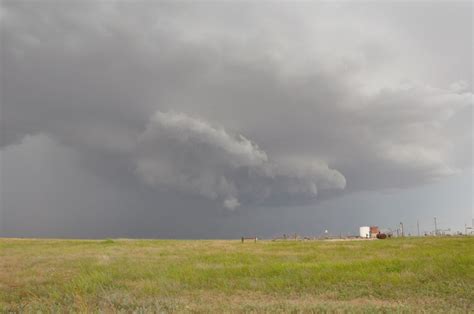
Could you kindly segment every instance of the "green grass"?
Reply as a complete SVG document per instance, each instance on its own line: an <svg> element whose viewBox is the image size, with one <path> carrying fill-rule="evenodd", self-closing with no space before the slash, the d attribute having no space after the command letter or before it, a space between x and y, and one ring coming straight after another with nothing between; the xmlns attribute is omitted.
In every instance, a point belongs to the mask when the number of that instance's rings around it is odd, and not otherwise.
<svg viewBox="0 0 474 314"><path fill-rule="evenodd" d="M413 238L365 241L250 242L242 244L240 240L230 241L119 240L113 239L92 241L76 240L0 239L0 312L62 312L66 311L85 312L121 311L128 312L334 312L410 312L414 311L435 312L474 312L474 237L445 237L441 238Z"/></svg>

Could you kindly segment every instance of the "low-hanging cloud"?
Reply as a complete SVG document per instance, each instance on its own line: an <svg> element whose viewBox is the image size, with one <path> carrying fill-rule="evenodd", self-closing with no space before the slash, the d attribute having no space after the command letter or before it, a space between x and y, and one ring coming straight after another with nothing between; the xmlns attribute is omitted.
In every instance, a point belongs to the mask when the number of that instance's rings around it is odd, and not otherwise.
<svg viewBox="0 0 474 314"><path fill-rule="evenodd" d="M289 202L300 199L307 200L315 198L319 187L326 189L344 189L345 179L342 174L320 161L315 161L309 165L285 163L279 164L274 162L253 142L241 135L232 135L222 128L213 127L206 122L181 113L167 112L157 112L148 124L145 132L140 136L137 148L136 167L137 174L147 183L153 186L169 188L198 195L221 202L225 208L234 209L244 203L265 203L277 197Z"/></svg>

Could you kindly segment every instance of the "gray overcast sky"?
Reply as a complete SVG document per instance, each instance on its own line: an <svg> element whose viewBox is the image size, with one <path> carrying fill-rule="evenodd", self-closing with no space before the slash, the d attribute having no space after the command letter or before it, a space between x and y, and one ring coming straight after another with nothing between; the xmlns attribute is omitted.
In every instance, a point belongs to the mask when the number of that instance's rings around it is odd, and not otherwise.
<svg viewBox="0 0 474 314"><path fill-rule="evenodd" d="M419 218L422 230L432 230L432 216L438 216L442 228L461 229L472 218L473 79L473 3L469 2L293 2L54 1L2 1L0 7L1 37L0 56L1 135L0 236L230 238L246 234L266 237L293 232L316 236L328 228L333 234L356 233L359 225L374 224L391 229L402 220L413 233Z"/></svg>

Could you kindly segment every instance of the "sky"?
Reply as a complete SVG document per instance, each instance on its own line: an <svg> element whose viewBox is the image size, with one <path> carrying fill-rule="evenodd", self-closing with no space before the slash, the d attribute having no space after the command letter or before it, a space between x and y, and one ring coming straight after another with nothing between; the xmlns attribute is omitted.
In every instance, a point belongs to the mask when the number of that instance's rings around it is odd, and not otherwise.
<svg viewBox="0 0 474 314"><path fill-rule="evenodd" d="M115 237L146 238L238 238L242 236L272 237L292 233L318 237L326 230L332 235L357 234L359 226L376 225L388 230L403 222L408 233L416 234L418 220L421 233L433 231L435 215L440 229L463 230L473 217L473 2L422 1L372 2L116 1L0 1L0 236L90 238Z"/></svg>

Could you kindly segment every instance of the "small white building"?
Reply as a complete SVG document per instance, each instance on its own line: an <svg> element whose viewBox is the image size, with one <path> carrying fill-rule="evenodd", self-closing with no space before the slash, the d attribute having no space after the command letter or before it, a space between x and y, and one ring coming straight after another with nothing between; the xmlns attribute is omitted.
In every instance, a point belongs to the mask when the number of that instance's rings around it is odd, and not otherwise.
<svg viewBox="0 0 474 314"><path fill-rule="evenodd" d="M361 238L370 238L370 227L368 226L361 226L359 230L359 234Z"/></svg>

